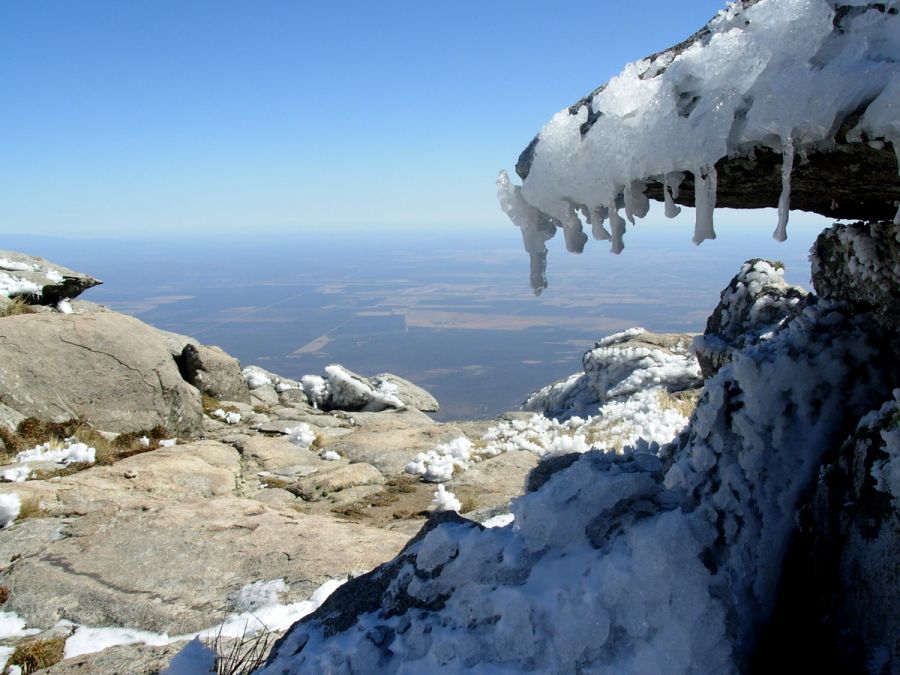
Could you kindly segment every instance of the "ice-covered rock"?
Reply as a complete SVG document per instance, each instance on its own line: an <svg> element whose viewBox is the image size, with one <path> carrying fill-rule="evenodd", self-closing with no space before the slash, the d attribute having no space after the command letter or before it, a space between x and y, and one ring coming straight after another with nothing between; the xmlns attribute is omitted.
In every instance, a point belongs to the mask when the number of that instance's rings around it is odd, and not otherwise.
<svg viewBox="0 0 900 675"><path fill-rule="evenodd" d="M879 367L886 348L866 316L853 317L824 304L809 307L767 341L744 350L709 380L689 431L659 456L634 451L619 455L591 451L548 474L540 488L513 502L514 525L490 530L449 516L425 529L394 561L348 584L312 616L294 626L273 652L263 673L297 673L332 669L384 673L444 669L448 672L501 669L565 672L584 666L607 672L731 672L746 665L754 650L757 631L772 610L781 564L793 535L798 505L813 483L829 439L842 434L887 391L893 375Z"/></svg>
<svg viewBox="0 0 900 675"><path fill-rule="evenodd" d="M729 361L732 354L767 337L786 321L800 313L806 304L808 294L802 287L789 285L784 282L784 269L780 264L760 259L753 259L744 263L740 271L722 292L719 303L707 322L705 333L695 338L694 347L704 377L710 377Z"/></svg>
<svg viewBox="0 0 900 675"><path fill-rule="evenodd" d="M587 240L583 227L589 226L595 239L610 240L615 253L621 252L626 224L647 214L649 198L666 202L666 216L678 215L677 203L697 207L693 241L714 238L713 207L745 208L779 207L774 237L784 240L789 209L811 211L835 218L894 219L900 197L897 150L900 134L896 111L900 101L900 15L895 3L867 3L856 0L744 0L732 3L692 37L674 47L631 64L609 82L553 117L524 151L515 168L524 184L515 187L504 172L497 183L501 207L521 229L532 263L532 284L537 292L545 286L546 250L543 243L561 227L569 250L580 251Z"/></svg>
<svg viewBox="0 0 900 675"><path fill-rule="evenodd" d="M336 363L325 367L324 377L313 375L304 375L301 379L302 387L310 401L320 409L329 410L376 412L388 409L411 407L424 411L437 411L439 407L437 401L427 391L400 377L387 373L374 376L370 378L359 375Z"/></svg>
<svg viewBox="0 0 900 675"><path fill-rule="evenodd" d="M597 415L599 407L611 400L624 402L637 393L655 389L671 393L696 388L702 384L700 370L692 349L693 336L685 334L655 334L639 327L605 337L582 357L583 371L532 393L523 404L523 409L562 419Z"/></svg>
<svg viewBox="0 0 900 675"><path fill-rule="evenodd" d="M811 256L813 285L819 295L842 303L859 311L868 312L888 330L900 334L900 224L890 222L858 223L836 224L821 233L814 244Z"/></svg>
<svg viewBox="0 0 900 675"><path fill-rule="evenodd" d="M809 590L808 595L789 597L784 600L795 626L797 614L819 630L812 633L836 645L831 658L840 659L831 665L844 672L894 672L900 659L900 585L897 578L900 561L900 401L900 388L886 403L863 418L855 431L822 468L808 512L801 522L806 523L806 547L795 577L787 579L785 583Z"/></svg>
<svg viewBox="0 0 900 675"><path fill-rule="evenodd" d="M88 275L74 271L41 258L12 251L0 250L0 296L9 297L22 297L31 304L54 305L76 297L86 290L103 283Z"/></svg>

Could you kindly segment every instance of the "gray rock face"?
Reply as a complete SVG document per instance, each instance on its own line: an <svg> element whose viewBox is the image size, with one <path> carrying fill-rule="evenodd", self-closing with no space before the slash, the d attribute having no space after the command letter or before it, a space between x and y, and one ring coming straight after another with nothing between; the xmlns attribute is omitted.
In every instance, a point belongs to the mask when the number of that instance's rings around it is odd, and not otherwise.
<svg viewBox="0 0 900 675"><path fill-rule="evenodd" d="M836 224L822 232L817 238L812 251L812 277L815 290L821 297L839 302L859 312L869 312L887 331L900 332L900 226L892 222L858 223Z"/></svg>
<svg viewBox="0 0 900 675"><path fill-rule="evenodd" d="M220 400L229 400L250 403L250 392L242 376L239 362L217 346L196 345L188 343L184 347L179 359L178 364L185 380L196 387L202 392Z"/></svg>
<svg viewBox="0 0 900 675"><path fill-rule="evenodd" d="M710 378L741 349L757 343L764 334L772 332L791 318L799 314L806 305L808 294L802 287L786 285L783 278L783 270L775 263L760 259L751 259L743 264L741 270L721 293L719 303L708 320L705 333L694 340L694 347L704 378Z"/></svg>
<svg viewBox="0 0 900 675"><path fill-rule="evenodd" d="M0 294L23 297L33 304L53 305L61 300L75 298L84 291L103 282L88 275L71 270L41 258L12 251L0 250ZM1 293L7 284L22 287L23 289L9 293Z"/></svg>
<svg viewBox="0 0 900 675"><path fill-rule="evenodd" d="M114 313L97 313L88 315L37 314L8 317L0 321L0 403L24 415L50 419L57 417L80 417L103 429L120 432L135 431L162 425L174 433L190 435L199 429L203 417L197 390L184 382L175 363L154 330L134 318Z"/></svg>

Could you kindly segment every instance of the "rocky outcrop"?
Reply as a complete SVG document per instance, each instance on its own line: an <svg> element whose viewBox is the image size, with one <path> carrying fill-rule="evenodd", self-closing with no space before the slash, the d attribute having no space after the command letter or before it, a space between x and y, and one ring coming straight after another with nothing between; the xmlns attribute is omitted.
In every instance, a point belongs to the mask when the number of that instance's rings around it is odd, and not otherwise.
<svg viewBox="0 0 900 675"><path fill-rule="evenodd" d="M183 380L175 363L153 329L133 318L109 311L85 315L42 314L13 316L0 320L0 402L22 414L46 419L79 417L102 429L119 432L135 431L161 425L178 434L193 435L199 430L202 413L198 392Z"/></svg>
<svg viewBox="0 0 900 675"><path fill-rule="evenodd" d="M178 365L185 380L203 393L217 399L250 403L250 393L242 376L239 362L217 346L196 345L188 343L184 347L178 359Z"/></svg>
<svg viewBox="0 0 900 675"><path fill-rule="evenodd" d="M756 343L765 336L769 336L787 321L799 314L806 305L809 295L803 288L786 284L783 277L784 271L780 263L755 258L744 263L741 270L721 293L719 303L708 320L704 334L695 338L694 347L704 378L711 377L739 351Z"/></svg>
<svg viewBox="0 0 900 675"><path fill-rule="evenodd" d="M27 255L12 251L0 250L0 296L21 297L34 304L53 305L62 300L73 299L86 290L103 282L88 275L68 269L39 257Z"/></svg>

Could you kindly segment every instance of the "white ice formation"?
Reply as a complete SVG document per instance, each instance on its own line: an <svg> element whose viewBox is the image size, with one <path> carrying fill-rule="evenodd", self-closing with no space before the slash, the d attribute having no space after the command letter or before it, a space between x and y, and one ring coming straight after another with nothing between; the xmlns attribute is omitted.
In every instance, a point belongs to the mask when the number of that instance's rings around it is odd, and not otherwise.
<svg viewBox="0 0 900 675"><path fill-rule="evenodd" d="M728 156L751 156L754 148L768 148L782 155L782 189L774 238L784 240L791 198L791 171L812 150L828 150L848 114L867 105L865 112L847 134L848 141L891 142L900 156L900 15L897 0L871 4L860 0L763 0L729 4L685 50L673 49L628 65L620 74L583 101L556 114L537 136L524 185L515 187L504 170L497 181L500 206L522 231L525 248L532 258L531 281L536 293L545 288L546 241L562 228L568 251L581 252L587 240L583 226L589 226L595 239L610 240L613 253L622 252L625 228L648 213L647 184L663 185L666 217L674 217L679 210L672 201L687 173L693 174L696 200L695 244L715 237L713 218L717 188L716 162Z"/></svg>
<svg viewBox="0 0 900 675"><path fill-rule="evenodd" d="M374 601L355 610L330 607L315 619L292 628L262 673L371 672L375 663L380 673L431 672L630 672L653 673L736 672L747 664L759 625L771 611L783 558L795 524L796 507L815 480L824 450L856 418L879 402L889 390L865 317L850 317L823 301L809 307L769 339L738 354L708 381L689 430L658 454L627 450L621 455L592 451L548 477L542 487L513 502L514 525L489 530L461 520L435 525L367 582L383 590ZM886 461L880 472L888 485L894 466Z"/></svg>

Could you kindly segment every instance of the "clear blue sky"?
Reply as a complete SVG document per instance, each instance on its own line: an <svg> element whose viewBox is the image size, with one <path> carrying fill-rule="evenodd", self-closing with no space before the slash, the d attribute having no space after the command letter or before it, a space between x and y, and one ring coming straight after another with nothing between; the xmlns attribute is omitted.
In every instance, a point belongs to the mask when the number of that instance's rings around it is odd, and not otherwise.
<svg viewBox="0 0 900 675"><path fill-rule="evenodd" d="M156 0L141 2L117 0L8 0L0 5L0 130L0 231L75 236L140 236L192 232L284 232L322 226L408 225L485 227L506 222L496 203L493 183L500 168L512 169L519 152L554 113L618 72L625 63L680 41L704 24L725 2L718 0L577 1L564 3L483 0L353 2Z"/></svg>

